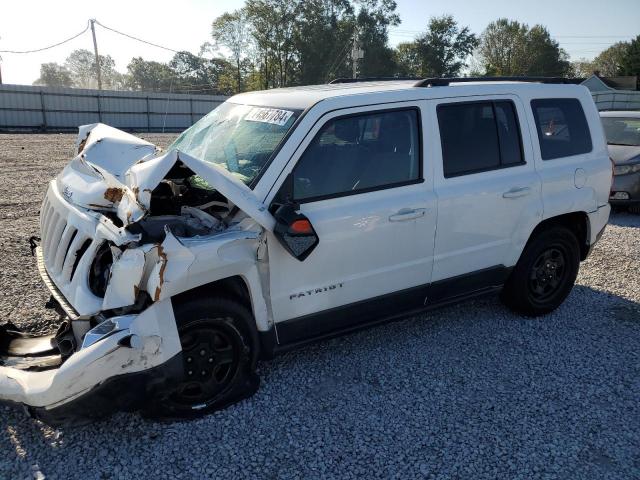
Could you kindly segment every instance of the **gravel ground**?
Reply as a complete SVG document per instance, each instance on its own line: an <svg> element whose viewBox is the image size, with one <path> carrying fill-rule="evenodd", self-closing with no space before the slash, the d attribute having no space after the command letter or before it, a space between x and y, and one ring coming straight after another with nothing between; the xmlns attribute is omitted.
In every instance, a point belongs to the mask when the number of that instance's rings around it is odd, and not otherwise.
<svg viewBox="0 0 640 480"><path fill-rule="evenodd" d="M582 264L577 287L559 310L541 319L523 319L509 312L494 298L477 300L308 347L260 365L262 387L254 397L213 415L191 422L163 423L145 421L136 415L120 414L89 426L54 430L13 409L0 406L0 478L256 478L353 478L357 477L408 478L640 478L640 217L617 213L590 259ZM46 298L25 240L37 231L37 213L46 183L70 158L73 135L0 135L0 180L4 188L0 202L0 315L35 331L48 331L55 320L42 306ZM149 140L165 146L173 136L148 135Z"/></svg>

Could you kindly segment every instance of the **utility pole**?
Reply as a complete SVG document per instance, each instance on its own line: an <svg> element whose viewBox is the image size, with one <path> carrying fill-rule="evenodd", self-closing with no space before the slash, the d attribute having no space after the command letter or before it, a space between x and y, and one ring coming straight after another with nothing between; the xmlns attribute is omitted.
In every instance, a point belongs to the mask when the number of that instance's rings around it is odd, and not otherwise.
<svg viewBox="0 0 640 480"><path fill-rule="evenodd" d="M364 57L364 51L360 47L359 37L357 31L354 33L353 42L351 55L352 59L352 78L357 78L358 74L358 61Z"/></svg>
<svg viewBox="0 0 640 480"><path fill-rule="evenodd" d="M95 32L95 28L94 24L96 20L94 19L90 19L91 28L93 40L95 57L96 68L98 88L100 90L102 90L101 71L100 62L97 43Z"/></svg>

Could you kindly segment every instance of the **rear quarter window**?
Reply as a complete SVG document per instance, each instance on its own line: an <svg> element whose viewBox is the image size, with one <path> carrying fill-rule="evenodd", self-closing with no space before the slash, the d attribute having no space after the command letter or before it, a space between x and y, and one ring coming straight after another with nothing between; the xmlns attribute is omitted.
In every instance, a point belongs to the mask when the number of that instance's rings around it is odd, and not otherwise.
<svg viewBox="0 0 640 480"><path fill-rule="evenodd" d="M538 99L530 101L535 120L539 141L542 160L548 160L592 152L592 144L589 127L580 102L576 99Z"/></svg>

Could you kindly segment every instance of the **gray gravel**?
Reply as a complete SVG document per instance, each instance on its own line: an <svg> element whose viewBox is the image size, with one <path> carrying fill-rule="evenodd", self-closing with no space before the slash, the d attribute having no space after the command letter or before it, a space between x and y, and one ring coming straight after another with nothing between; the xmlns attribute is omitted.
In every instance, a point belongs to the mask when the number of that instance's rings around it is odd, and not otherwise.
<svg viewBox="0 0 640 480"><path fill-rule="evenodd" d="M172 423L147 422L136 415L120 414L90 426L54 430L12 409L0 407L0 478L296 478L350 478L361 477L404 478L640 478L640 216L616 214L592 257L582 265L577 286L561 309L541 319L523 319L509 312L494 298L472 301L414 318L311 346L260 365L262 387L253 398L197 421ZM45 300L25 239L37 230L37 212L46 179L55 174L69 157L72 135L0 135L0 180L4 187L0 203L0 315L39 332L51 329L52 317L41 307ZM171 138L156 136L150 140L166 144Z"/></svg>

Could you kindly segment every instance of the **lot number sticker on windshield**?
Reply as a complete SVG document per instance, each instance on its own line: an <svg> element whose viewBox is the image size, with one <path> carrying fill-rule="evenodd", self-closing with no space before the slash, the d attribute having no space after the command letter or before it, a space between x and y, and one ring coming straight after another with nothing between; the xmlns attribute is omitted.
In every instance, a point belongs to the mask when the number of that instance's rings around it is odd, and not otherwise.
<svg viewBox="0 0 640 480"><path fill-rule="evenodd" d="M274 124L281 126L285 125L294 112L286 110L267 108L262 108L256 107L249 112L245 118L245 120Z"/></svg>

